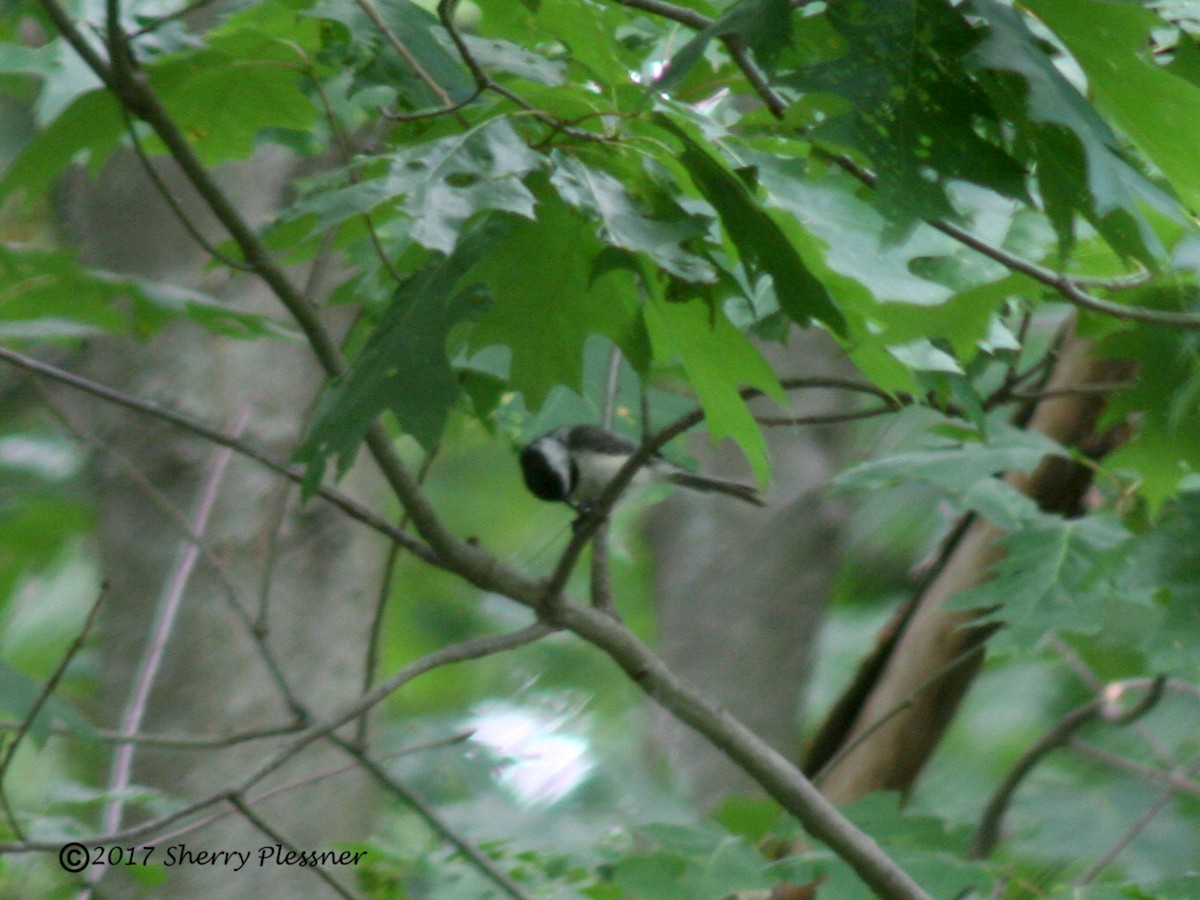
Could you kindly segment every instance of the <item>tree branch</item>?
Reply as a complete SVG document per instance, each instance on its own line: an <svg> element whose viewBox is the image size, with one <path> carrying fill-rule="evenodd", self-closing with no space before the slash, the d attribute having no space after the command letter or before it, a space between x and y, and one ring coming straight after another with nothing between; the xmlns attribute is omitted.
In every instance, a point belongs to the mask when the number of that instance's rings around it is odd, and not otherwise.
<svg viewBox="0 0 1200 900"><path fill-rule="evenodd" d="M4 347L0 345L0 360L31 374L44 377L130 410L159 419L210 442L233 450L294 483L302 484L305 473L299 468L282 463L255 446L237 437L231 436L152 401L141 399ZM335 489L322 486L317 488L316 495L336 506L351 518L386 536L423 560L441 568L448 568L427 545L378 516L351 498Z"/></svg>
<svg viewBox="0 0 1200 900"><path fill-rule="evenodd" d="M241 814L247 821L271 841L282 846L294 854L301 855L299 847L271 826L253 810L247 801L239 794L230 794L227 799ZM339 883L325 868L314 863L307 866L336 893L347 900L356 900L355 896Z"/></svg>
<svg viewBox="0 0 1200 900"><path fill-rule="evenodd" d="M537 623L510 633L478 637L447 646L409 663L337 716L310 726L234 786L187 804L176 810L122 831L79 840L88 847L135 841L160 832L169 826L189 818L213 806L228 802L232 795L245 795L257 784L291 760L303 749L359 716L417 677L440 667L504 652L534 642L551 633L553 629ZM0 854L57 851L62 842L46 841L0 842Z"/></svg>
<svg viewBox="0 0 1200 900"><path fill-rule="evenodd" d="M531 900L530 895L524 891L477 847L451 827L432 805L414 791L390 775L378 764L360 749L334 734L330 734L327 738L356 760L378 784L414 810L434 832L453 847L486 878L515 900Z"/></svg>
<svg viewBox="0 0 1200 900"><path fill-rule="evenodd" d="M25 836L10 804L3 783L19 746L32 727L38 716L56 689L71 662L82 648L95 621L108 586L103 583L87 614L81 629L72 641L56 668L44 685L17 729L0 760L0 802L13 832L19 839L24 840Z"/></svg>
<svg viewBox="0 0 1200 900"><path fill-rule="evenodd" d="M998 786L986 806L973 838L969 853L971 858L980 859L987 857L998 842L1004 816L1018 787L1024 779L1043 758L1054 750L1065 745L1080 728L1101 716L1113 725L1122 725L1135 721L1154 707L1162 697L1165 678L1158 678L1153 681L1144 697L1126 712L1114 715L1104 715L1107 700L1101 695L1069 712L1040 739L1021 756Z"/></svg>

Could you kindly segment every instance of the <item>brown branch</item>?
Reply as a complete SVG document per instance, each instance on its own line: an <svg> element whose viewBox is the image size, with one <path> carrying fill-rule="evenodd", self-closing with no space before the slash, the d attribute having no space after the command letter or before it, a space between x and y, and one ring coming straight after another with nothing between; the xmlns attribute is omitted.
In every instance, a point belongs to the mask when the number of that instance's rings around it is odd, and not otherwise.
<svg viewBox="0 0 1200 900"><path fill-rule="evenodd" d="M115 729L100 729L93 731L81 732L63 725L51 725L51 732L59 736L102 743L129 743L157 747L190 750L204 750L219 749L297 732L305 726L297 722L284 725L256 729L223 736L177 735L136 733L128 736ZM20 729L22 722L0 721L0 731L15 731Z"/></svg>
<svg viewBox="0 0 1200 900"><path fill-rule="evenodd" d="M368 692L374 684L375 674L378 663L385 611L391 594L393 574L400 557L400 544L392 543L384 566L368 633L367 654L364 664L364 675L362 693ZM437 445L426 454L417 475L418 484L423 484L427 478L437 455ZM365 748L367 743L368 716L364 715L359 721L356 740L359 746ZM397 527L403 532L409 524L409 519L406 513L401 518Z"/></svg>
<svg viewBox="0 0 1200 900"><path fill-rule="evenodd" d="M1162 697L1165 677L1154 680L1144 697L1128 710L1118 715L1103 715L1107 701L1102 695L1070 711L1040 739L1021 756L995 790L986 806L976 830L969 851L971 858L980 859L987 857L998 842L1004 816L1016 791L1024 779L1043 758L1054 750L1065 745L1080 728L1099 717L1114 725L1122 725L1135 721L1152 709Z"/></svg>
<svg viewBox="0 0 1200 900"><path fill-rule="evenodd" d="M477 94L486 91L490 91L506 98L540 122L551 127L555 131L583 141L604 141L609 139L603 135L577 129L537 108L513 91L491 78L484 70L455 26L453 19L458 0L440 0L437 9L439 19L476 84Z"/></svg>

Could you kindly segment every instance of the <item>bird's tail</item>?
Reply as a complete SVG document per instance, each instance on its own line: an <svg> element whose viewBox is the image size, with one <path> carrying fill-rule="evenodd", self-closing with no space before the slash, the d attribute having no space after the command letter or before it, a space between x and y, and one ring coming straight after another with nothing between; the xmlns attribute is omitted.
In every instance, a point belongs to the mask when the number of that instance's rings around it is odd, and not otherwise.
<svg viewBox="0 0 1200 900"><path fill-rule="evenodd" d="M725 494L755 505L765 506L755 486L743 483L690 472L682 469L674 469L666 476L669 481L680 486L699 491Z"/></svg>

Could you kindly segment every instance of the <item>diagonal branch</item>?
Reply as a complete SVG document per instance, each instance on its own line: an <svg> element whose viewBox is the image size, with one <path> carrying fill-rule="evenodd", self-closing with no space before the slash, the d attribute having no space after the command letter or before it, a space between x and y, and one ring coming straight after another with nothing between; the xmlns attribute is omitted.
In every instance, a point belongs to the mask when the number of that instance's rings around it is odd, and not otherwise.
<svg viewBox="0 0 1200 900"><path fill-rule="evenodd" d="M0 346L0 360L31 374L44 377L130 410L160 419L217 445L229 448L297 484L303 483L304 473L299 468L282 463L259 448L237 437L229 435L152 401L139 398ZM321 486L315 494L336 506L353 519L388 537L419 558L439 567L446 568L430 547L391 523L379 517L353 499L332 488Z"/></svg>
<svg viewBox="0 0 1200 900"><path fill-rule="evenodd" d="M60 682L71 662L82 648L95 621L106 591L106 585L102 585L85 619L83 625L22 721L0 760L0 802L14 834L20 839L24 839L24 835L11 807L3 783L18 748Z"/></svg>
<svg viewBox="0 0 1200 900"><path fill-rule="evenodd" d="M1115 318L1170 327L1200 329L1200 314L1153 309L1116 303L1098 297L1083 288L1084 282L1041 266L973 235L965 229L944 220L927 220L929 225L980 254L1057 292L1063 299L1080 308ZM769 111L777 118L783 118L789 105L770 85L767 79L747 51L743 41L737 35L718 35L730 56ZM703 30L712 26L715 20L689 9L659 0L612 0L618 4L653 14L697 30ZM877 180L873 174L846 156L823 151L824 156L865 185L874 188ZM1099 285L1118 288L1144 283L1145 275L1140 273L1129 281Z"/></svg>

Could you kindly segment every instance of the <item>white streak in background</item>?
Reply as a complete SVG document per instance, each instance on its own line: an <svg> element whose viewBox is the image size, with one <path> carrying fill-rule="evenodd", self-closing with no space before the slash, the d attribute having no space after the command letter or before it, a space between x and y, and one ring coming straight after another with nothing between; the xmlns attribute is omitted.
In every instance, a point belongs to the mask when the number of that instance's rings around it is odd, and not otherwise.
<svg viewBox="0 0 1200 900"><path fill-rule="evenodd" d="M79 467L82 457L70 445L58 440L19 435L14 435L0 439L0 466L23 469L39 474L42 478L61 479L73 475Z"/></svg>
<svg viewBox="0 0 1200 900"><path fill-rule="evenodd" d="M466 726L474 730L471 740L488 748L496 756L500 783L512 793L520 803L529 806L548 806L560 800L583 782L596 764L589 756L587 740L558 732L575 713L553 715L539 710L497 702L484 705Z"/></svg>

